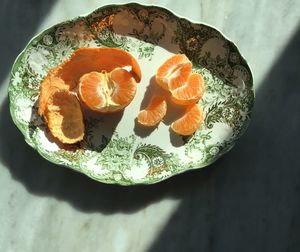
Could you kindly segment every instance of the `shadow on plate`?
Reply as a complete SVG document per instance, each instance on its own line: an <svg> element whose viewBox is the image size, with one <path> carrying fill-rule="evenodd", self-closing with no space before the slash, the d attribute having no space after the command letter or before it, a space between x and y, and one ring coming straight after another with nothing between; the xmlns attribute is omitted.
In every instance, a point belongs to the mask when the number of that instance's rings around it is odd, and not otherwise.
<svg viewBox="0 0 300 252"><path fill-rule="evenodd" d="M83 141L73 144L63 144L56 138L52 135L45 122L38 114L38 101L36 101L32 108L31 112L30 127L30 132L29 134L31 138L37 127L46 134L45 135L50 143L55 143L61 149L71 151L75 151L78 149L85 149L93 151L100 152L105 148L110 141L114 132L116 128L123 116L124 110L117 112L105 115L92 111L82 106L81 107L84 118L85 132Z"/></svg>

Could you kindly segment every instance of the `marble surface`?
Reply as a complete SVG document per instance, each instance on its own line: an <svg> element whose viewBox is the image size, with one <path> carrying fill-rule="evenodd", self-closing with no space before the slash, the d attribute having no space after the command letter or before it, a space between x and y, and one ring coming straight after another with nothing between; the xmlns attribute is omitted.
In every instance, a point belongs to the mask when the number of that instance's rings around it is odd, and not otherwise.
<svg viewBox="0 0 300 252"><path fill-rule="evenodd" d="M269 0L239 1L235 0L179 1L137 1L146 4L159 4L182 16L213 25L237 44L253 70L256 90L256 101L252 122L248 130L231 152L208 168L183 174L153 186L122 187L97 183L84 176L45 161L25 143L22 136L13 124L8 111L7 86L9 71L15 58L33 35L45 28L65 19L84 13L111 2L91 0L87 1L50 0L46 1L22 0L2 0L0 11L0 29L1 33L0 48L0 194L0 251L144 251L255 251L259 252L300 251L300 160L299 156L300 102L300 4L298 0L273 1Z"/></svg>

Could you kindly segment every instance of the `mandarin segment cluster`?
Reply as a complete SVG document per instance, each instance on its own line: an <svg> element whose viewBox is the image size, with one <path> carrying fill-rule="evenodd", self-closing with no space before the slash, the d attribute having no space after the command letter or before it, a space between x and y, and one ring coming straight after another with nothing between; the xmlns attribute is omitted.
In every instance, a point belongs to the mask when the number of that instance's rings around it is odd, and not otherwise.
<svg viewBox="0 0 300 252"><path fill-rule="evenodd" d="M203 121L204 116L202 110L197 103L203 96L205 91L205 85L203 77L200 74L192 72L192 62L183 54L176 54L165 61L158 69L156 75L156 83L169 94L171 102L179 106L182 106L186 109L183 115L171 124L171 129L176 133L182 135L191 135L199 128ZM147 107L139 113L138 118L139 123L146 126L154 126L161 122L167 113L167 97L155 95L152 99Z"/></svg>
<svg viewBox="0 0 300 252"><path fill-rule="evenodd" d="M38 113L44 118L52 135L62 143L72 144L82 140L84 136L84 108L102 113L112 113L122 110L131 103L136 93L137 83L141 81L142 73L139 65L135 58L124 50L113 48L79 48L64 62L58 66L51 69L45 78L41 81ZM197 103L202 97L205 91L204 79L201 75L192 72L192 62L183 54L176 54L167 60L159 67L155 76L157 84L165 90L170 96L169 101L166 93L154 94L147 107L138 113L137 122L144 126L156 126L163 120L167 113L168 101L176 104L185 108L185 113L171 124L171 129L176 133L182 135L191 135L199 128L203 121L203 112Z"/></svg>

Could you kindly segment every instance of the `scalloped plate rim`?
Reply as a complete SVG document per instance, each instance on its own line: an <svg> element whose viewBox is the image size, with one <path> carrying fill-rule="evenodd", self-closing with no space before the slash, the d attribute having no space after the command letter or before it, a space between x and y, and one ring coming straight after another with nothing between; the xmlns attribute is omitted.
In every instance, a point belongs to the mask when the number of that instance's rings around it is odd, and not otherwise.
<svg viewBox="0 0 300 252"><path fill-rule="evenodd" d="M143 4L135 2L130 2L125 4L121 3L116 3L104 5L84 14L78 15L76 17L70 18L53 25L49 26L41 31L36 33L27 43L22 51L18 54L13 63L11 68L8 89L9 106L11 117L16 127L20 130L23 135L25 141L29 146L35 150L45 159L53 164L68 168L74 171L82 174L86 176L95 181L103 183L124 186L149 185L159 183L164 181L174 176L190 171L192 171L204 168L210 165L215 162L233 148L239 138L244 134L248 127L250 122L251 117L256 96L255 92L254 83L254 78L252 70L246 59L235 42L230 39L221 31L214 26L207 23L194 20L180 15L164 6L157 4ZM241 60L245 62L250 74L251 89L253 97L253 101L248 109L250 109L249 120L245 126L244 130L234 142L233 140L231 147L222 153L222 155L216 155L211 161L204 163L198 167L191 167L187 169L180 170L169 175L156 180L150 181L135 182L131 181L131 183L122 183L122 181L115 181L98 178L93 177L92 175L84 171L78 170L72 165L60 164L56 162L47 156L39 150L34 142L30 141L26 136L24 131L21 126L13 115L12 110L10 95L11 95L12 78L11 78L13 74L18 62L31 44L37 39L45 34L50 30L57 27L86 18L94 13L105 9L111 7L129 7L136 6L143 8L157 8L161 9L176 18L185 20L195 25L203 25L218 32L221 36L233 46L235 47L239 54Z"/></svg>

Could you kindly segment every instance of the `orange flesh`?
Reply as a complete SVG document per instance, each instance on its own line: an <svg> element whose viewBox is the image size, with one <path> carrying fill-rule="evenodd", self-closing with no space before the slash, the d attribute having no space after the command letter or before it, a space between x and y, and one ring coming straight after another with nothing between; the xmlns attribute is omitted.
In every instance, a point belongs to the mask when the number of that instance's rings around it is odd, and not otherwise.
<svg viewBox="0 0 300 252"><path fill-rule="evenodd" d="M171 101L178 105L186 106L185 114L180 118L171 124L171 129L176 133L182 135L191 135L199 128L203 121L203 113L201 109L196 103L203 97L205 90L205 85L203 77L200 74L192 73L192 62L183 54L176 54L164 62L158 69L156 75L156 83L160 86L171 93Z"/></svg>
<svg viewBox="0 0 300 252"><path fill-rule="evenodd" d="M113 112L118 111L122 109L130 103L134 97L136 92L136 83L134 79L131 74L127 71L120 68L116 69L109 73L103 72L102 73L96 72L92 72L84 75L80 78L79 91L79 96L82 101L91 109L100 112Z"/></svg>
<svg viewBox="0 0 300 252"><path fill-rule="evenodd" d="M79 91L79 96L80 98L89 108L94 109L101 107L104 102L105 97L103 97L102 92L98 92L102 87L100 86L106 85L107 80L106 75L101 73L95 72L91 72L84 75L80 78Z"/></svg>
<svg viewBox="0 0 300 252"><path fill-rule="evenodd" d="M190 135L194 133L200 127L203 122L203 113L200 107L196 104L194 104L187 106L187 107L184 115L171 124L171 129L176 133L180 135Z"/></svg>
<svg viewBox="0 0 300 252"><path fill-rule="evenodd" d="M159 85L166 90L171 90L171 91L181 86L182 86L182 84L186 82L192 70L192 64L187 57L183 54L176 54L164 62L158 69L156 75L156 80Z"/></svg>
<svg viewBox="0 0 300 252"><path fill-rule="evenodd" d="M136 83L131 74L127 71L123 69L114 69L110 74L111 81L113 82L115 88L113 93L112 94L111 98L114 102L118 104L122 104L123 107L127 106L133 99L136 93Z"/></svg>
<svg viewBox="0 0 300 252"><path fill-rule="evenodd" d="M138 115L137 119L139 123L145 126L154 126L158 124L163 119L166 114L167 108L167 104L165 98L157 95L152 98L149 104L146 109L140 111Z"/></svg>
<svg viewBox="0 0 300 252"><path fill-rule="evenodd" d="M192 73L186 83L182 86L172 91L171 90L172 97L172 101L177 104L182 105L187 105L195 103L200 99L201 99L205 91L204 79L201 75L196 73Z"/></svg>

